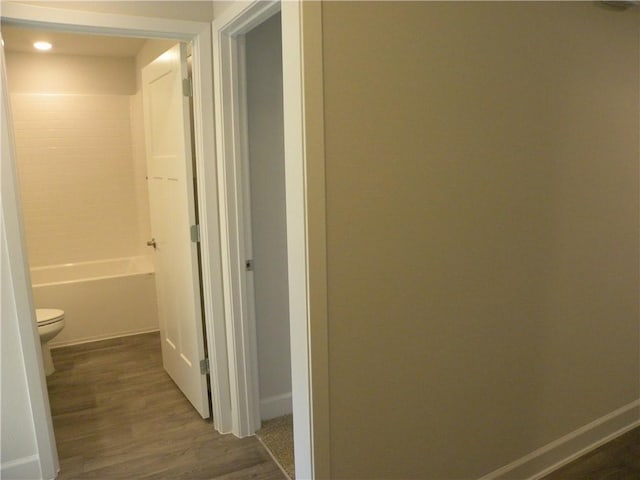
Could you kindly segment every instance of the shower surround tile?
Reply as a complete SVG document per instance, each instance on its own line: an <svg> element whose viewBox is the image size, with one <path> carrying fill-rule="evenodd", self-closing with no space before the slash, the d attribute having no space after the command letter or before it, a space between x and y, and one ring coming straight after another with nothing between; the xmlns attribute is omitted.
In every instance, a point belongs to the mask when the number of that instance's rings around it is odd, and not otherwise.
<svg viewBox="0 0 640 480"><path fill-rule="evenodd" d="M125 257L147 253L140 241L148 231L148 211L141 207L141 183L144 187L144 169L140 167L139 142L139 126L131 126L132 115L137 109L132 108L133 95L94 95L13 93L11 98L14 121L17 159L30 263L32 267L109 258Z"/></svg>

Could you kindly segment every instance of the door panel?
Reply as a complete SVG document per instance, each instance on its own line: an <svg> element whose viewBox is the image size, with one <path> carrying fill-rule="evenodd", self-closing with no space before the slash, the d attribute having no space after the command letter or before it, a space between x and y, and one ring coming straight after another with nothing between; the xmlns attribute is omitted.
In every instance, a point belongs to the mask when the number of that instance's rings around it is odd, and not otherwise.
<svg viewBox="0 0 640 480"><path fill-rule="evenodd" d="M204 346L197 257L197 244L190 240L190 226L196 223L193 184L188 99L182 92L183 78L187 77L185 46L178 43L142 70L148 184L152 235L155 240L154 259L164 368L203 418L210 416L206 377L200 373L199 361L204 358Z"/></svg>

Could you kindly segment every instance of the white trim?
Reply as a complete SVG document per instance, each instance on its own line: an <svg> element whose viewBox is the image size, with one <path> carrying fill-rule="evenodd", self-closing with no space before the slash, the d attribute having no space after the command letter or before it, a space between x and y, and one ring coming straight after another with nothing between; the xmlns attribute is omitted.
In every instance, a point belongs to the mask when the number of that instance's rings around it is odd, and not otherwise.
<svg viewBox="0 0 640 480"><path fill-rule="evenodd" d="M537 480L607 442L640 425L640 399L639 399L603 416L548 444L480 478L479 480L487 480L521 478L531 480Z"/></svg>
<svg viewBox="0 0 640 480"><path fill-rule="evenodd" d="M282 2L283 77L285 140L285 166L288 266L290 327L291 333L290 350L291 354L293 427L294 431L294 454L296 478L314 478L315 449L313 439L314 428L312 410L309 333L309 303L307 217L307 185L304 100L304 74L302 26L302 3ZM331 478L328 476L319 476L319 478Z"/></svg>
<svg viewBox="0 0 640 480"><path fill-rule="evenodd" d="M202 120L194 125L200 233L200 248L202 268L202 289L208 354L211 368L211 395L215 429L221 433L230 433L232 426L232 418L228 363L228 356L225 337L225 313L223 303L223 297L220 234L218 212L217 174L215 157L213 75L210 24L193 39L193 58L199 61L192 64L194 117Z"/></svg>
<svg viewBox="0 0 640 480"><path fill-rule="evenodd" d="M211 54L211 25L207 23L79 11L62 10L54 8L2 2L2 19L13 25L36 26L63 31L125 36L140 36L150 38L172 38L193 42L194 130L195 140L202 264L204 312L208 350L212 368L211 377L214 427L222 433L231 431L231 414L225 338L218 333L224 330L224 314L222 298L222 281L220 277L220 253L215 160L213 111L213 88ZM18 205L20 200L16 195L15 200ZM21 317L27 319L28 315Z"/></svg>
<svg viewBox="0 0 640 480"><path fill-rule="evenodd" d="M248 228L248 199L246 165L246 114L245 83L243 61L243 35L278 11L280 3L267 0L233 4L219 19L213 21L213 44L216 128L220 214L222 269L226 318L227 347L229 354L229 373L233 420L232 432L239 437L253 435L260 426L260 411L258 387L258 370L256 332L252 301L252 284L244 266L251 249Z"/></svg>
<svg viewBox="0 0 640 480"><path fill-rule="evenodd" d="M283 394L269 397L260 400L260 408L261 418L263 421L291 414L292 412L292 396L291 392Z"/></svg>
<svg viewBox="0 0 640 480"><path fill-rule="evenodd" d="M22 479L29 480L37 478L41 478L42 473L40 469L40 459L38 455L29 456L7 462L3 462L0 467L0 478L12 479L13 480L18 480ZM48 477L52 479L56 477Z"/></svg>
<svg viewBox="0 0 640 480"><path fill-rule="evenodd" d="M283 2L282 11L283 37L283 73L285 121L285 145L287 200L287 236L289 260L292 378L295 464L297 478L331 478L329 389L326 229L326 198L325 177L322 21L322 2L303 2Z"/></svg>

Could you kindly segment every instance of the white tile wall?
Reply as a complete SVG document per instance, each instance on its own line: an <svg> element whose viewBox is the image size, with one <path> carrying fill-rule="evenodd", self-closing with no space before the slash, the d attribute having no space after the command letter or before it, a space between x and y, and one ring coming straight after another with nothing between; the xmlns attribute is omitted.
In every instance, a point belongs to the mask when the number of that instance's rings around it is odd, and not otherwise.
<svg viewBox="0 0 640 480"><path fill-rule="evenodd" d="M93 95L25 94L13 93L11 98L15 127L17 159L22 195L29 259L32 267L47 265L136 255L144 251L141 231L148 222L140 212L141 194L140 183L144 184L144 171L134 164L131 117L131 97L126 95Z"/></svg>

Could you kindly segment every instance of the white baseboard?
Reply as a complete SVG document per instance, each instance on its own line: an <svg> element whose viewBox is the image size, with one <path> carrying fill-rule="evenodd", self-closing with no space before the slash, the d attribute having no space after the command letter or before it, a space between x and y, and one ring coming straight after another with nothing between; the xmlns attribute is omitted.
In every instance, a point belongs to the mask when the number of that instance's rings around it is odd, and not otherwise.
<svg viewBox="0 0 640 480"><path fill-rule="evenodd" d="M640 425L640 399L638 399L528 454L523 457L484 476L480 480L508 480L518 479L537 480L607 442Z"/></svg>
<svg viewBox="0 0 640 480"><path fill-rule="evenodd" d="M19 480L32 480L41 477L40 460L38 455L30 455L32 456L25 457L7 462L2 462L0 469L0 478L4 479Z"/></svg>
<svg viewBox="0 0 640 480"><path fill-rule="evenodd" d="M88 337L66 342L49 342L49 348L53 349L75 345L77 345L99 341L130 336L154 332L160 331L156 326L152 328L147 328L128 331L96 336Z"/></svg>
<svg viewBox="0 0 640 480"><path fill-rule="evenodd" d="M290 414L292 413L292 396L290 392L285 394L265 398L260 400L260 408L261 420L266 420Z"/></svg>

